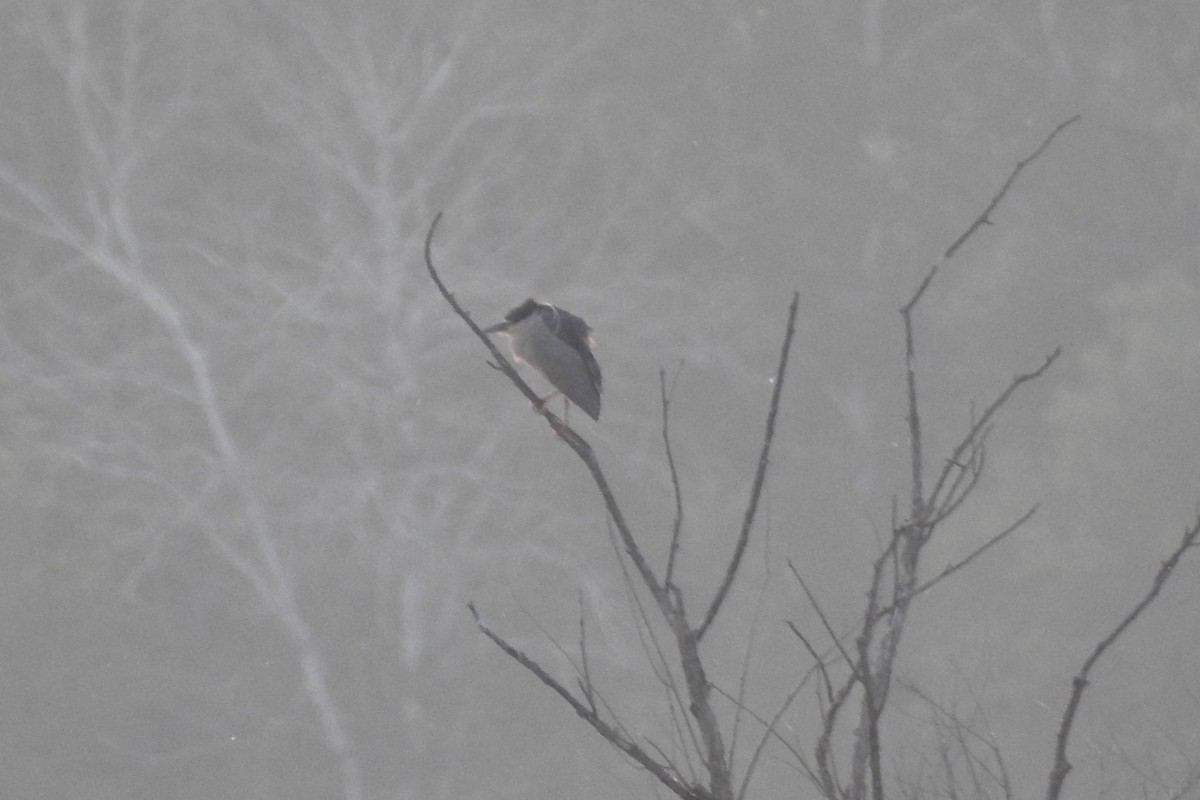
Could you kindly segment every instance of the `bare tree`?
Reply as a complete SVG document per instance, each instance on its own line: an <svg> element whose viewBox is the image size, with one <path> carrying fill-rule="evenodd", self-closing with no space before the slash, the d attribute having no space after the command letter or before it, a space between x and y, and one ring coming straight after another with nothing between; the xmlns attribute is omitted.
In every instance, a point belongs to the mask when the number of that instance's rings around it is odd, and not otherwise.
<svg viewBox="0 0 1200 800"><path fill-rule="evenodd" d="M342 795L348 800L364 797L360 763L342 711L332 693L326 660L296 595L295 584L279 545L281 535L230 419L227 400L219 389L210 352L187 308L175 299L155 275L155 245L137 195L146 165L154 159L158 142L187 123L196 103L185 88L163 106L147 102L152 67L143 61L145 50L175 22L141 3L124 8L119 25L122 38L116 62L91 45L99 22L88 2L40 7L30 23L48 61L63 86L82 159L76 170L84 196L56 196L45 187L54 184L52 176L26 174L12 162L0 161L0 184L5 190L0 217L29 234L60 246L73 262L111 285L157 328L149 337L161 341L183 368L177 380L151 375L141 376L154 390L180 401L204 421L208 448L201 456L210 481L230 493L240 508L241 524L227 529L205 525L203 531L216 551L246 579L293 644L302 673L305 693L322 731L322 739L340 768ZM91 468L105 471L109 459L97 451ZM150 465L145 479L155 482L162 480Z"/></svg>
<svg viewBox="0 0 1200 800"><path fill-rule="evenodd" d="M916 597L966 567L1028 522L1038 509L1033 505L968 555L921 582L922 555L938 528L966 504L985 472L988 438L1000 413L1019 389L1045 375L1061 353L1056 347L1038 367L1013 377L967 428L936 469L930 471L918 386L915 311L942 267L986 224L1024 169L1044 153L1056 136L1079 118L1074 117L1057 126L1029 156L1019 162L985 208L930 269L901 312L904 327L910 494L906 516L894 511L890 536L873 562L865 607L853 631L839 633L793 563L788 567L809 598L833 645L824 653L795 624L787 623L813 657L815 664L769 720L749 711L743 693L729 698L737 710L734 728L744 713L762 724L761 739L739 776L727 733L712 705L712 688L699 647L737 578L766 476L799 299L792 295L758 465L735 547L709 602L693 619L675 580L676 557L682 547L684 508L671 444L665 375L660 375L663 441L676 509L665 565L655 569L616 499L589 443L540 402L448 289L433 264L432 243L441 214L436 215L425 240L427 270L446 301L489 350L496 363L582 461L599 490L616 537L617 552L632 597L644 590L652 602L636 604L644 630L653 630L656 617L673 639L675 655L669 659L655 639L646 651L666 690L677 740L674 748L705 767L703 780L667 754L672 747L632 735L591 675L583 610L576 659L576 692L486 623L473 602L469 608L481 632L559 696L610 745L652 774L659 783L681 798L724 800L744 797L766 743L782 742L820 794L832 800L883 800L888 795L882 722L897 675L900 646ZM995 739L965 723L959 714L914 690L935 712L931 722L941 746L930 758L935 791L1012 798L1013 790L1006 763ZM1073 716L1092 664L1155 597L1200 528L1197 523L1162 568L1151 592L1099 647L1081 671L1063 721L1049 798L1055 800L1069 766L1063 755ZM780 737L776 724L815 674L821 711L811 757ZM911 796L923 796L923 778L908 787ZM847 737L837 735L848 717L854 720ZM841 746L848 747L849 756L838 758Z"/></svg>
<svg viewBox="0 0 1200 800"><path fill-rule="evenodd" d="M673 568L681 531L682 514L677 473L672 469L677 511L669 554L661 574L652 566L627 520L590 445L542 402L456 300L439 277L432 260L432 242L441 214L435 217L426 237L425 257L429 273L448 303L487 347L502 370L531 401L557 434L585 464L600 492L623 549L675 641L680 682L667 678L691 746L708 774L706 784L698 784L669 759L662 758L663 748L651 742L644 744L632 738L618 719L612 719L599 698L599 688L591 682L582 635L579 697L529 657L490 629L481 619L473 604L469 607L481 631L558 694L610 744L653 774L664 786L685 800L704 798L731 800L735 795L733 767L712 701L711 688L700 653L700 643L721 609L741 566L764 485L799 303L799 293L792 295L758 465L740 532L721 581L696 622L685 604L682 591L673 579ZM664 442L669 454L670 444L666 422L666 395L664 389Z"/></svg>

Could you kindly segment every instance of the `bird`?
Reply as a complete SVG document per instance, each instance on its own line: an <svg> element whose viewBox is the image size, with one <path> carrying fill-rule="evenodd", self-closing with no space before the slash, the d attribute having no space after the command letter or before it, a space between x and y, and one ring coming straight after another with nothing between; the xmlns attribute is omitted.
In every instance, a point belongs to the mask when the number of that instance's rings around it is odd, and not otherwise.
<svg viewBox="0 0 1200 800"><path fill-rule="evenodd" d="M591 328L582 318L556 306L529 298L508 312L503 321L485 329L484 333L498 333L508 337L514 361L534 366L566 400L580 408L594 420L599 419L602 379L600 367L592 351ZM541 402L552 398L552 394Z"/></svg>

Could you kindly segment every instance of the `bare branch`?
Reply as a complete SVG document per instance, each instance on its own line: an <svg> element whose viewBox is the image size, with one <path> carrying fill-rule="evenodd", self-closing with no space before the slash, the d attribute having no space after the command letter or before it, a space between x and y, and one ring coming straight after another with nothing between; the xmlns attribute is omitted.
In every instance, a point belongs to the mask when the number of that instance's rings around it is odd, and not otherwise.
<svg viewBox="0 0 1200 800"><path fill-rule="evenodd" d="M769 722L764 721L756 715L752 715L765 725L765 729L749 761L740 787L736 796L737 800L744 800L751 780L755 772L755 768L769 740L773 738L790 752L814 786L821 787L820 778L808 763L799 749L782 737L778 732L777 727L783 715L792 705L807 682L809 676L805 676L791 691Z"/></svg>
<svg viewBox="0 0 1200 800"><path fill-rule="evenodd" d="M1015 376L1001 394L988 407L955 448L939 476L931 493L926 508L934 514L938 506L943 504L939 497L954 466L972 446L991 421L992 417L1004 406L1012 395L1021 385L1041 377L1061 354L1062 348L1058 347L1047 356L1042 365L1033 371ZM946 515L940 514L941 519Z"/></svg>
<svg viewBox="0 0 1200 800"><path fill-rule="evenodd" d="M814 661L814 667L822 677L824 686L826 690L826 698L832 701L833 693L832 683L822 656L794 623L789 620L785 620L785 624L801 642ZM806 681L809 675L805 676Z"/></svg>
<svg viewBox="0 0 1200 800"><path fill-rule="evenodd" d="M1006 195L1021 172L1044 152L1059 133L1081 117L1077 115L1061 123L1047 136L1036 150L1017 164L1000 189L993 197L983 211L947 249L938 261L933 264L910 299L901 309L905 331L905 355L910 447L911 491L911 519L915 522L922 519L926 512L923 485L923 463L921 425L918 409L918 396L916 382L916 353L912 320L912 313L933 280L941 264L950 259L983 224L990 224L990 216Z"/></svg>
<svg viewBox="0 0 1200 800"><path fill-rule="evenodd" d="M840 640L816 598L789 558L787 564L792 573L802 588L811 605L817 614L828 635L857 680L863 681L864 677L857 669L854 660L844 648ZM793 625L793 629L799 637L799 632Z"/></svg>
<svg viewBox="0 0 1200 800"><path fill-rule="evenodd" d="M1026 167L1043 154L1052 142L1065 128L1081 119L1081 115L1076 115L1059 124L1030 155L1018 162L1000 189L993 197L984 210L947 249L940 258L930 269L912 297L902 310L902 314L907 316L919 301L932 281L940 265L951 258L970 238L982 225L991 224L990 216L1009 191L1019 175Z"/></svg>
<svg viewBox="0 0 1200 800"><path fill-rule="evenodd" d="M968 565L985 552L1015 532L1034 516L1040 504L1035 504L1014 522L994 535L986 542L959 561L946 566L939 574L912 590L909 599L917 597ZM876 610L876 617L881 618L891 614L896 607L894 603Z"/></svg>
<svg viewBox="0 0 1200 800"><path fill-rule="evenodd" d="M852 677L843 685L832 699L829 709L825 712L822 722L822 732L818 739L814 754L817 762L822 792L826 798L837 798L843 796L832 747L832 740L836 727L837 719L856 682Z"/></svg>
<svg viewBox="0 0 1200 800"><path fill-rule="evenodd" d="M767 417L766 429L757 469L736 547L723 580L709 607L701 624L697 630L697 640L702 639L715 618L735 577L746 548L765 480L771 446L775 431L775 425L784 382L791 344L795 334L795 320L798 312L799 292L794 292L788 315L788 319L780 356L774 380L774 387Z"/></svg>
<svg viewBox="0 0 1200 800"><path fill-rule="evenodd" d="M919 411L916 377L916 356L915 339L911 314L912 309L933 276L932 270L909 303L902 311L905 334L905 356L910 458L910 520L916 522L924 517L923 459L923 441Z"/></svg>
<svg viewBox="0 0 1200 800"><path fill-rule="evenodd" d="M665 786L683 800L706 800L707 794L702 788L689 785L675 772L649 755L643 748L606 722L593 710L577 698L535 661L494 632L482 621L473 603L469 603L468 608L479 630L496 644L503 651L561 697L590 725L611 744L652 774Z"/></svg>
<svg viewBox="0 0 1200 800"><path fill-rule="evenodd" d="M986 542L961 560L945 567L938 575L922 584L912 592L912 597L916 597L974 561L975 559L1023 526L1038 510L1040 504L1035 504L1014 522L994 535ZM882 615L890 612L890 607L878 612Z"/></svg>
<svg viewBox="0 0 1200 800"><path fill-rule="evenodd" d="M988 425L973 441L965 464L947 461L947 465L953 467L956 473L945 493L945 498L937 504L936 511L930 522L930 527L938 525L963 505L973 492L984 473L986 465L986 441L993 427Z"/></svg>
<svg viewBox="0 0 1200 800"><path fill-rule="evenodd" d="M954 709L945 707L914 685L907 683L900 683L903 688L917 696L935 712L934 728L941 740L951 736L962 756L971 778L968 788L972 797L988 797L983 776L1001 788L1005 798L1011 800L1013 792L1006 764L1001 751L991 731L980 732L959 717ZM958 796L957 777L947 750L943 755L943 770L948 783L944 790L952 797ZM970 745L972 739L988 751L988 757L980 756ZM978 699L974 698L978 709ZM983 716L981 708L978 713ZM984 716L985 727L987 722Z"/></svg>
<svg viewBox="0 0 1200 800"><path fill-rule="evenodd" d="M580 683L591 710L595 714L596 708L594 694L594 685L591 678L588 656L585 617L585 613L582 592L578 596L580 609L579 618L579 646L581 657L581 672Z"/></svg>
<svg viewBox="0 0 1200 800"><path fill-rule="evenodd" d="M770 578L769 559L764 559L765 578L759 587L758 598L748 631L745 637L746 644L738 682L738 693L736 704L738 711L735 715L729 748L729 760L732 764L736 759L739 729L742 720L741 711L747 710L746 699L749 687L749 677L751 673L751 659L754 654L758 631L766 598L766 588ZM753 768L751 767L744 777L743 784L749 780Z"/></svg>
<svg viewBox="0 0 1200 800"><path fill-rule="evenodd" d="M683 508L680 482L677 468L673 456L669 433L669 397L666 386L665 370L659 370L662 417L662 437L672 485L675 504L675 513L666 569L663 582L665 586L670 587L672 583L673 570L678 549L683 517Z"/></svg>
<svg viewBox="0 0 1200 800"><path fill-rule="evenodd" d="M1196 544L1200 531L1200 518L1183 535L1181 542L1159 569L1148 592L1113 630L1109 635L1099 642L1072 681L1072 691L1061 722L1056 742L1054 763L1050 773L1046 800L1058 800L1063 784L1072 766L1068 760L1066 751L1078 708L1083 694L1089 683L1089 672L1107 650L1159 595L1184 553Z"/></svg>
<svg viewBox="0 0 1200 800"><path fill-rule="evenodd" d="M1047 136L1036 150L1018 163L1012 171L1005 182L982 213L954 243L947 249L942 260L949 260L957 251L971 236L977 228L985 224L991 224L990 215L1004 198L1022 171L1045 151L1056 137L1068 126L1079 120L1082 116L1077 114L1061 123Z"/></svg>

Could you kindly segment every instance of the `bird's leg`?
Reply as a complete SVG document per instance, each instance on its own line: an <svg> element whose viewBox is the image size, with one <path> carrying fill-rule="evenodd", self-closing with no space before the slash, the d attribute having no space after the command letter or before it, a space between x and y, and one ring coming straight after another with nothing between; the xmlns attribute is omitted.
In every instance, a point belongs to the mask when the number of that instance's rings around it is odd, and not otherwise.
<svg viewBox="0 0 1200 800"><path fill-rule="evenodd" d="M561 394L558 390L546 396L541 398L536 402L531 404L531 407L534 413L540 414L543 410L546 404L555 397Z"/></svg>
<svg viewBox="0 0 1200 800"><path fill-rule="evenodd" d="M563 394L557 391L545 397L541 397L535 402L531 404L531 410L537 414L541 414L545 408L546 403L550 401L557 395ZM551 423L556 432L561 435L565 428L569 428L566 421L568 403L564 394L564 413L562 421L551 418Z"/></svg>

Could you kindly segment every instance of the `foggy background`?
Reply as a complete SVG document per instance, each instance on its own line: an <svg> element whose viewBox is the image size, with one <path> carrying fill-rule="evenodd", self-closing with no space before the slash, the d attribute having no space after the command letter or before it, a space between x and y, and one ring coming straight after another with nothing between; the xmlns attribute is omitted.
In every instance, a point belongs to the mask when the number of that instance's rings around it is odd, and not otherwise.
<svg viewBox="0 0 1200 800"><path fill-rule="evenodd" d="M821 637L819 623L784 564L792 558L838 626L857 620L878 538L890 529L892 498L908 491L901 306L939 255L983 209L1015 165L1064 119L1082 114L1024 173L987 225L939 275L917 314L920 383L934 466L1005 384L1062 345L1064 356L1001 415L982 488L927 553L929 573L965 555L1039 501L1039 513L1014 538L918 601L900 657L901 680L992 730L1024 797L1042 792L1071 678L1084 658L1139 597L1197 509L1200 377L1200 15L1191 2L597 2L9 2L0 12L0 791L12 798L601 798L654 796L652 784L475 629L465 604L571 686L582 605L594 677L631 731L665 743L673 730L643 655L599 498L584 469L502 376L429 282L420 253L433 214L445 210L433 251L443 278L481 325L532 295L570 308L593 326L605 379L601 421L571 418L596 449L642 545L662 565L674 510L660 437L659 369L672 381L672 429L687 511L678 576L686 599L706 602L732 548L754 469L789 297L800 291L800 315L767 489L746 566L704 649L714 684L733 693L748 661L748 704L768 718L811 663L783 620ZM1069 796L1168 796L1200 758L1200 567L1186 557L1174 583L1096 671L1072 741ZM886 719L896 780L918 773L933 736L926 704L898 688ZM766 758L751 797L815 797L783 748ZM814 701L783 720L795 746L812 752Z"/></svg>

